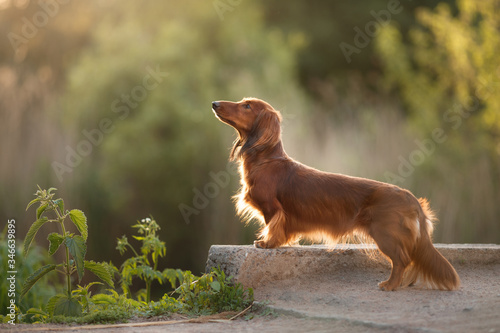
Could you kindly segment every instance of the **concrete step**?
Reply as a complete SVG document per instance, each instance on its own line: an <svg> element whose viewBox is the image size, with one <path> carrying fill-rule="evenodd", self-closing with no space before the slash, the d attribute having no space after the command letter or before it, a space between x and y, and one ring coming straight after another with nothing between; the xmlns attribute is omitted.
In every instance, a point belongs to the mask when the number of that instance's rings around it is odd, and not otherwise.
<svg viewBox="0 0 500 333"><path fill-rule="evenodd" d="M387 278L390 272L390 264L379 252L374 245L368 245L347 244L339 245L333 249L323 245L282 247L275 249L258 249L252 246L214 245L210 247L206 268L208 272L213 267L220 267L229 275L233 275L235 280L248 287L255 287L267 282L288 279L304 275L315 276L335 273L341 268L354 268L359 267L364 269L387 270ZM435 248L455 266L460 265L483 265L500 263L500 245L490 244L435 244Z"/></svg>
<svg viewBox="0 0 500 333"><path fill-rule="evenodd" d="M288 320L281 329L271 331L296 332L312 331L353 332L444 332L449 333L500 332L500 245L478 244L435 244L436 248L452 263L461 279L461 288L455 291L430 290L419 286L402 288L394 292L382 292L376 284L388 278L390 273L390 265L372 245L345 245L332 250L325 246L286 247L269 250L257 249L252 246L213 245L209 252L207 268L220 267L244 286L253 288L255 300L268 307L268 311L284 315L288 318L299 318L311 326L306 330L299 328L299 321Z"/></svg>

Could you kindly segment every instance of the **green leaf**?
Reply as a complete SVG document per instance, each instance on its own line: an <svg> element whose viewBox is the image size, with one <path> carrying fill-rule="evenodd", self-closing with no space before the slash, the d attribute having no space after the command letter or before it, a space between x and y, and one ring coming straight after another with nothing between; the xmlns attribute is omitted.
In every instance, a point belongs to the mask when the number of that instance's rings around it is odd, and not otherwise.
<svg viewBox="0 0 500 333"><path fill-rule="evenodd" d="M182 270L178 269L167 268L162 272L163 278L169 281L171 285L175 290L177 282L178 280L180 284L182 284L183 274Z"/></svg>
<svg viewBox="0 0 500 333"><path fill-rule="evenodd" d="M93 281L95 282L92 282L86 285L85 288L85 289L89 290L90 288L91 287L95 285L101 285L105 286L104 285L103 283L98 281Z"/></svg>
<svg viewBox="0 0 500 333"><path fill-rule="evenodd" d="M30 208L29 207L35 203L40 201L42 199L40 198L36 198L32 200L32 202L31 200L27 206L26 211Z"/></svg>
<svg viewBox="0 0 500 333"><path fill-rule="evenodd" d="M112 295L104 294L97 294L93 296L92 297L92 302L95 304L111 304L109 305L115 304L117 303L116 299Z"/></svg>
<svg viewBox="0 0 500 333"><path fill-rule="evenodd" d="M117 240L117 244L116 249L119 250L120 254L123 255L124 251L125 253L127 249L127 245L130 245L126 236L124 235L123 234L122 238L118 238Z"/></svg>
<svg viewBox="0 0 500 333"><path fill-rule="evenodd" d="M29 249L34 238L40 227L48 221L48 217L43 217L41 218L36 220L31 226L26 235L24 242L23 249L23 253L24 257L26 257L28 253Z"/></svg>
<svg viewBox="0 0 500 333"><path fill-rule="evenodd" d="M30 308L25 312L25 316L23 318L23 322L30 323L36 323L43 322L49 317L48 313L47 313L40 309L34 308Z"/></svg>
<svg viewBox="0 0 500 333"><path fill-rule="evenodd" d="M48 253L50 256L54 254L57 250L64 240L64 238L63 236L59 234L54 232L54 233L49 234L47 239L48 239L50 244L49 247L49 251Z"/></svg>
<svg viewBox="0 0 500 333"><path fill-rule="evenodd" d="M210 284L211 288L217 292L219 292L221 288L221 284L217 281L212 281Z"/></svg>
<svg viewBox="0 0 500 333"><path fill-rule="evenodd" d="M82 308L80 304L76 298L69 298L65 296L58 298L55 304L54 308L53 315L60 315L72 317L78 317L82 315Z"/></svg>
<svg viewBox="0 0 500 333"><path fill-rule="evenodd" d="M75 209L74 209L69 212L69 216L70 218L78 229L84 240L87 240L88 234L87 220L84 214L81 210Z"/></svg>
<svg viewBox="0 0 500 333"><path fill-rule="evenodd" d="M47 316L47 313L40 309L35 308L31 308L26 311L26 314L35 314L45 316Z"/></svg>
<svg viewBox="0 0 500 333"><path fill-rule="evenodd" d="M48 264L36 271L31 275L27 278L23 286L23 288L20 295L20 299L22 299L38 280L48 273L55 269L58 266L54 264Z"/></svg>
<svg viewBox="0 0 500 333"><path fill-rule="evenodd" d="M48 189L47 193L50 194L51 194L52 191L57 190L57 188L52 187Z"/></svg>
<svg viewBox="0 0 500 333"><path fill-rule="evenodd" d="M84 239L80 235L76 235L72 237L68 236L65 239L65 243L71 255L75 261L77 271L80 282L84 273L84 260L86 252L86 245Z"/></svg>
<svg viewBox="0 0 500 333"><path fill-rule="evenodd" d="M154 270L153 273L153 278L157 279L157 281L161 284L163 284L164 278L161 272Z"/></svg>
<svg viewBox="0 0 500 333"><path fill-rule="evenodd" d="M46 210L48 206L47 202L46 204L43 204L38 207L36 212L36 216L37 220L41 218L40 217L45 210Z"/></svg>
<svg viewBox="0 0 500 333"><path fill-rule="evenodd" d="M55 305L60 298L67 298L67 296L63 294L58 294L53 296L47 301L46 308L47 313L51 316L53 315Z"/></svg>
<svg viewBox="0 0 500 333"><path fill-rule="evenodd" d="M112 275L111 275L107 266L107 264L103 263L97 263L93 261L84 261L84 268L90 271L113 288L114 288L114 283L112 279Z"/></svg>
<svg viewBox="0 0 500 333"><path fill-rule="evenodd" d="M153 280L154 278L153 268L147 265L140 265L136 267L136 269L137 275L142 279L149 280Z"/></svg>
<svg viewBox="0 0 500 333"><path fill-rule="evenodd" d="M72 295L86 296L90 294L89 289L94 285L104 285L104 284L98 281L96 281L88 284L83 287L79 285L78 284L78 288L76 290L72 290Z"/></svg>
<svg viewBox="0 0 500 333"><path fill-rule="evenodd" d="M142 279L142 280L147 281L152 281L156 279L160 284L162 284L164 280L164 278L162 274L162 272L155 270L150 266L146 265L141 265L136 268L134 273Z"/></svg>
<svg viewBox="0 0 500 333"><path fill-rule="evenodd" d="M59 208L62 214L64 214L64 203L63 199L58 199L53 201Z"/></svg>

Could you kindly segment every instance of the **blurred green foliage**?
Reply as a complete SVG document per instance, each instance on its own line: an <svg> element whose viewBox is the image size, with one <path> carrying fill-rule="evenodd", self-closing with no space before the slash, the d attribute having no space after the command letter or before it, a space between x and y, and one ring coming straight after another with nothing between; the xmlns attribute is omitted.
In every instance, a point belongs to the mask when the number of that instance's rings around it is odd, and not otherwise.
<svg viewBox="0 0 500 333"><path fill-rule="evenodd" d="M222 22L205 13L213 11L213 4L188 1L178 3L126 2L113 7L113 11L96 25L92 35L92 44L83 51L68 73L68 85L63 98L64 126L73 129L73 150L83 152L83 141L93 142L88 156L81 155L83 162L74 167L79 176L61 172L61 177L74 176L86 181L87 177L94 177L102 195L89 209L89 228L104 228L101 215L91 216L92 210L112 208L114 221L151 212L164 223L161 233L168 244L182 245L183 262L175 262L174 253L167 253L175 266L190 266L189 258L203 257L211 242L237 241L238 237L233 210L221 207L230 207L230 198L237 182L236 177L230 184L217 185L215 194L205 187L214 181L210 174L226 170L228 152L224 147L230 147L232 130L221 125L211 113L211 101L217 99L239 99L245 96L259 96L273 101L300 101L301 94L294 80L294 51L279 31L265 31L260 13L255 5L243 3ZM179 207L182 203L192 208L191 213L183 215ZM100 129L100 123L109 120L110 124L105 131ZM106 238L106 233L96 233Z"/></svg>
<svg viewBox="0 0 500 333"><path fill-rule="evenodd" d="M438 153L433 153L411 177L411 186L421 193L430 187L428 182L421 180L430 177L446 190L436 198L443 209L441 216L443 227L437 236L448 241L460 238L468 242L473 242L480 238L484 241L498 242L500 231L498 220L500 213L500 159L500 64L498 56L500 52L500 1L489 0L479 2L458 1L458 11L455 15L447 4L440 4L435 11L421 9L416 13L419 25L409 31L407 44L396 25L390 25L382 29L377 39L377 48L384 65L387 86L399 89L401 97L410 114L410 124L415 135L428 140L436 130L441 131L445 143L438 143ZM473 206L477 209L463 209Z"/></svg>
<svg viewBox="0 0 500 333"><path fill-rule="evenodd" d="M380 62L373 50L374 43L370 42L362 52L353 54L351 63L347 64L346 59L339 46L341 42L353 44L357 34L355 28L364 29L366 24L371 21L376 21L372 12L379 13L386 10L391 1L385 0L357 1L355 5L349 2L316 0L306 1L289 1L285 7L281 1L274 1L260 0L267 24L274 27L278 27L286 33L302 36L305 47L298 50L298 73L301 86L317 98L324 98L322 89L318 85L325 82L331 82L343 93L348 92L347 82L355 75L362 74L364 83L373 88L377 83L373 77L381 74ZM396 15L391 15L389 21L396 22L401 31L407 31L416 21L414 13L415 9L423 7L432 8L438 3L434 0L422 0L417 2L403 1L395 1L402 10ZM444 3L454 2L445 0Z"/></svg>

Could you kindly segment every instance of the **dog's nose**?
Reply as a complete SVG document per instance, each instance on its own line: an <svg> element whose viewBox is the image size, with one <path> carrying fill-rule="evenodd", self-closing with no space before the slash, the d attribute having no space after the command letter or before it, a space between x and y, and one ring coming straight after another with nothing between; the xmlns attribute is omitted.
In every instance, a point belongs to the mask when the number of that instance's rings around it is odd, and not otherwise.
<svg viewBox="0 0 500 333"><path fill-rule="evenodd" d="M217 109L220 105L220 103L216 101L212 102L212 107L213 109Z"/></svg>

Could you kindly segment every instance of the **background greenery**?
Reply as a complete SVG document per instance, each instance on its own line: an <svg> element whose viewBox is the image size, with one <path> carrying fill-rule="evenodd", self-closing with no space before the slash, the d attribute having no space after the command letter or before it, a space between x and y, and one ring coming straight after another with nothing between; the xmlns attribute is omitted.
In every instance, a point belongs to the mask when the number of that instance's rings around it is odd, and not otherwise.
<svg viewBox="0 0 500 333"><path fill-rule="evenodd" d="M440 219L435 232L436 242L500 242L500 72L499 1L400 2L401 11L391 16L348 63L339 44L355 45L357 26L362 32L383 11L387 11L392 1L363 1L356 4L320 1L113 1L36 2L1 0L0 5L0 228L11 218L17 219L17 238L22 239L35 216L23 211L37 187L56 187L68 206L83 209L89 224L88 256L98 261L111 260L119 266L122 260L115 248L116 238L129 232L130 223L152 214L161 227L160 233L168 249L161 266L202 271L210 244L249 244L254 238L255 226L245 227L235 215L231 198L240 183L227 161L234 130L216 120L210 109L211 100L238 100L248 95L265 99L283 112L285 149L292 157L323 170L389 181L387 174L398 174L402 159L407 160L421 149L416 143L431 139L434 129L441 129L446 136L408 175L394 182L430 200ZM79 149L86 153L58 178L52 163L67 164L68 151ZM89 148L87 133L95 133L104 119L106 129ZM144 79L153 72L161 73L154 88L145 89ZM178 206L183 204L197 209L186 222ZM230 175L228 183L214 180L214 175ZM36 238L44 243L50 228ZM13 46L12 35L22 36ZM198 190L207 199L201 201Z"/></svg>

